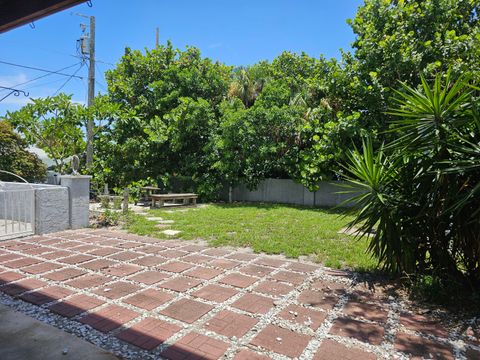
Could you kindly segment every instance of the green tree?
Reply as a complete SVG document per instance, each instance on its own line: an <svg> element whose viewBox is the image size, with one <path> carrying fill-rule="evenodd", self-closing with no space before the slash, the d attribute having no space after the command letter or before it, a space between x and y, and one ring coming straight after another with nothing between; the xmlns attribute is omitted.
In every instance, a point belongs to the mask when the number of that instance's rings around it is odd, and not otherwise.
<svg viewBox="0 0 480 360"><path fill-rule="evenodd" d="M41 182L45 180L46 174L46 167L36 155L28 151L26 141L13 131L13 128L9 122L2 120L0 123L0 170L8 171L18 175L30 182ZM1 174L1 179L10 179L9 175Z"/></svg>
<svg viewBox="0 0 480 360"><path fill-rule="evenodd" d="M159 180L170 175L195 177L200 180L208 167L204 149L210 138L210 134L215 132L215 119L218 115L218 107L227 94L231 72L231 68L202 57L198 49L189 47L184 51L173 48L172 43L151 50L134 51L127 48L117 67L106 74L110 101L119 104L123 111L128 111L130 115L112 123L109 129L102 134L102 138L99 142L99 156L104 160L103 169L111 175L108 181L123 185L149 177Z"/></svg>
<svg viewBox="0 0 480 360"><path fill-rule="evenodd" d="M44 98L32 99L32 103L27 104L19 110L14 112L7 112L6 118L17 130L23 134L28 144L36 146L45 151L48 155L55 163L56 170L62 173L65 169L65 165L67 158L75 154L80 154L84 151L85 145L81 128L82 121L79 115L80 111L81 105L73 103L70 96L64 94L60 94L56 96Z"/></svg>
<svg viewBox="0 0 480 360"><path fill-rule="evenodd" d="M431 78L438 72L445 72L451 68L454 77L470 70L477 79L480 74L478 66L480 58L480 28L479 23L480 3L476 0L400 0L396 1L374 0L366 0L364 5L360 7L354 19L349 22L356 36L353 46L353 54L344 54L344 69L349 80L349 87L344 89L342 110L349 114L356 112L361 113L360 121L363 129L381 132L387 129L391 117L384 115L391 106L393 90L398 88L399 82L406 82L414 87L420 84L420 75Z"/></svg>

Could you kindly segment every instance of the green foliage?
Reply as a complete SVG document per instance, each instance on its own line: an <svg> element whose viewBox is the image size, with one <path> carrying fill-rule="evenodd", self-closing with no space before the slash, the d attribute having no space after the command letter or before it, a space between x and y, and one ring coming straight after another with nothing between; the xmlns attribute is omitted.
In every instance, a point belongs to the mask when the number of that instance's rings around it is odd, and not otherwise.
<svg viewBox="0 0 480 360"><path fill-rule="evenodd" d="M116 210L120 210L122 208L122 204L123 198L119 196L114 196L112 197L113 209Z"/></svg>
<svg viewBox="0 0 480 360"><path fill-rule="evenodd" d="M364 5L360 7L354 19L349 21L356 38L353 44L354 53L344 55L345 67L350 84L343 98L347 101L348 111L362 111L362 127L366 129L373 128L384 131L392 118L384 115L385 111L392 106L392 97L399 81L406 82L415 88L420 82L421 74L428 78L441 71L451 68L455 76L469 70L478 69L477 64L480 59L480 30L478 18L480 3L475 0L402 0L396 1L366 0ZM477 70L475 76L479 75Z"/></svg>
<svg viewBox="0 0 480 360"><path fill-rule="evenodd" d="M8 171L18 175L30 182L43 182L46 176L46 167L36 155L28 151L26 141L13 131L13 129L9 122L2 120L0 123L0 170ZM0 175L3 180L10 179L8 175L0 174Z"/></svg>
<svg viewBox="0 0 480 360"><path fill-rule="evenodd" d="M121 212L109 210L110 209L104 209L106 210L97 215L96 220L94 227L102 227L117 226L123 218L123 216Z"/></svg>
<svg viewBox="0 0 480 360"><path fill-rule="evenodd" d="M104 209L109 209L110 207L110 195L99 195L98 197L100 200L101 207Z"/></svg>
<svg viewBox="0 0 480 360"><path fill-rule="evenodd" d="M68 157L82 152L85 146L83 138L83 134L80 128L81 120L79 116L79 109L81 106L72 102L71 97L64 94L60 94L52 97L32 99L33 102L26 105L18 111L12 112L7 112L6 119L11 122L16 129L23 134L28 144L36 146L45 151L51 159L55 162L57 171L63 173L66 161Z"/></svg>
<svg viewBox="0 0 480 360"><path fill-rule="evenodd" d="M455 281L478 287L480 283L480 223L477 218L480 213L480 161L478 145L480 138L480 119L478 115L479 99L473 87L469 85L471 75L460 76L455 82L450 71L445 76L437 75L431 87L422 76L419 90L403 84L401 91L397 91L395 99L396 107L389 113L396 118L391 124L394 140L374 152L371 141L363 142L363 152L356 150L350 154L349 178L355 185L363 187L364 193L355 196L357 217L350 225L358 227L361 234L375 232L370 242L369 249L386 269L393 272L411 274L428 274L438 278L445 283Z"/></svg>
<svg viewBox="0 0 480 360"><path fill-rule="evenodd" d="M124 185L150 177L159 183L160 178L172 175L191 176L197 184L210 181L210 172L211 164L208 146L217 122L217 108L227 92L231 68L202 57L198 49L188 47L184 52L176 49L170 43L144 53L127 49L117 68L106 73L111 101L120 104L121 109L131 111L130 116L125 116L104 132L97 142L97 156L102 163L99 170L106 174L104 182Z"/></svg>

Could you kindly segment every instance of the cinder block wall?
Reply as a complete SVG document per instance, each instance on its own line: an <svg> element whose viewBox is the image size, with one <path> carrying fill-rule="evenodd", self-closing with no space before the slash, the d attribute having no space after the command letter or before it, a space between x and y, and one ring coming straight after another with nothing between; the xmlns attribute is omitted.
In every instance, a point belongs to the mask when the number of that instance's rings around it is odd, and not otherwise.
<svg viewBox="0 0 480 360"><path fill-rule="evenodd" d="M13 220L24 222L31 222L31 211L32 201L28 199L32 191L34 192L35 222L35 234L43 234L66 230L66 229L88 227L89 201L89 176L65 176L62 183L65 186L42 184L28 184L12 182L2 182L2 188L8 193L9 190L14 190L16 195L15 208L13 212ZM0 196L0 215L0 219L5 218L5 208L14 206L9 202L5 202L5 196ZM12 210L7 208L11 219Z"/></svg>
<svg viewBox="0 0 480 360"><path fill-rule="evenodd" d="M232 193L232 201L276 203L281 203L315 207L332 207L341 205L342 203L352 197L352 194L338 194L346 189L341 186L346 184L346 182L340 181L320 182L318 191L312 192L303 186L289 179L266 179L260 183L256 190L249 190L245 185L240 185L233 188ZM351 204L346 204L346 206L351 206ZM361 193L359 188L358 193Z"/></svg>

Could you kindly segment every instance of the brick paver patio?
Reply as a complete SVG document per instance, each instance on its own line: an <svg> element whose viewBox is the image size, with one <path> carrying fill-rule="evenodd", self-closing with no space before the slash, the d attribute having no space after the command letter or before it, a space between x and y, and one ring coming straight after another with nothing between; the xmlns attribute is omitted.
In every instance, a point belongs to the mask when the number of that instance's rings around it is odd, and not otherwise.
<svg viewBox="0 0 480 360"><path fill-rule="evenodd" d="M388 359L397 358L474 359L480 354L480 344L460 338L429 318L404 311L400 301L382 294L371 294L362 284L354 285L346 274L314 265L227 248L210 248L190 242L161 240L104 230L83 229L42 236L0 242L0 301L17 308L39 316L42 320L61 327L127 359L316 359Z"/></svg>

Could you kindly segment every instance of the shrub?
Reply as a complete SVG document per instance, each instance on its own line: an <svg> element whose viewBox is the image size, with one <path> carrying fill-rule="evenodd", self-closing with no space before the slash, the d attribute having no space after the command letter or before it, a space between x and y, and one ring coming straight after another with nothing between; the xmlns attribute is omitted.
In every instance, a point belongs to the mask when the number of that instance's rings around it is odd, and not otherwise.
<svg viewBox="0 0 480 360"><path fill-rule="evenodd" d="M395 140L375 152L369 139L364 140L362 152L356 149L350 153L350 165L346 167L350 182L363 187L365 192L352 198L355 202L356 219L349 225L358 227L360 235L376 230L370 241L369 250L375 255L386 270L397 273L432 275L444 283L459 282L474 287L480 286L480 127L479 104L475 88L470 85L470 75L465 75L453 82L450 72L443 76L439 74L431 87L423 77L421 87L417 90L403 84L401 91L396 92L396 107L389 113L397 118L390 124Z"/></svg>
<svg viewBox="0 0 480 360"><path fill-rule="evenodd" d="M104 209L109 209L110 205L110 196L108 195L101 195L97 197L101 200L100 201L101 207Z"/></svg>
<svg viewBox="0 0 480 360"><path fill-rule="evenodd" d="M113 209L116 210L120 210L122 207L122 197L118 196L113 196L112 199L113 205Z"/></svg>
<svg viewBox="0 0 480 360"><path fill-rule="evenodd" d="M38 156L28 151L26 141L16 133L14 132L10 123L4 120L0 121L0 169L14 173L22 177L31 182L43 182L46 177L46 167L38 157ZM18 181L18 179L1 173L1 180L9 180Z"/></svg>

